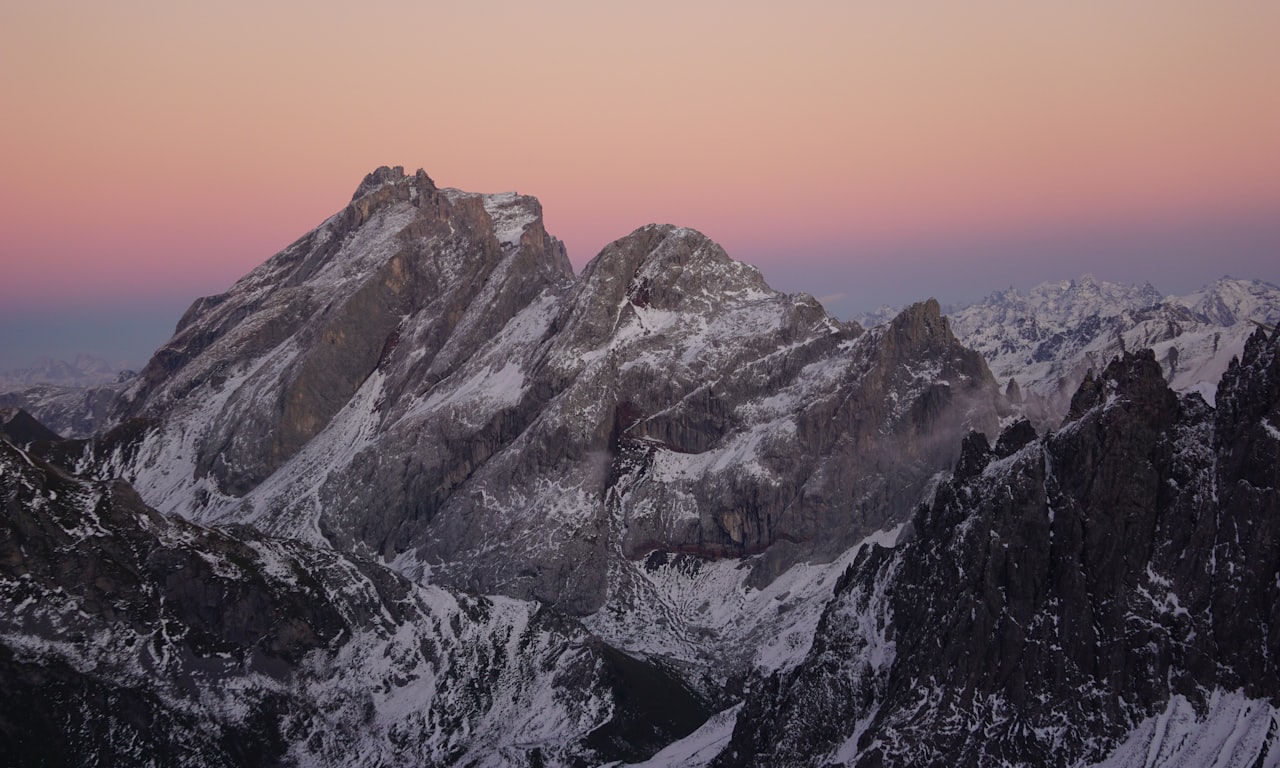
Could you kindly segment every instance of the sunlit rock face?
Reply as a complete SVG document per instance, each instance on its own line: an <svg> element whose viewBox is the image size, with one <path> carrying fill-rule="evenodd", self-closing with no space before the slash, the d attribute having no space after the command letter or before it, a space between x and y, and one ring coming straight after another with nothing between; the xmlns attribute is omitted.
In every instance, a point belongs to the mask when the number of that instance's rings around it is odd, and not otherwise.
<svg viewBox="0 0 1280 768"><path fill-rule="evenodd" d="M917 305L875 333L834 319L810 296L779 294L701 233L667 225L648 225L609 245L575 278L559 242L545 233L537 200L513 194L479 195L437 188L427 175L382 168L365 179L349 206L223 293L197 302L118 404L118 417L155 424L130 443L98 446L101 472L123 474L156 507L197 521L250 523L263 530L384 558L401 569L476 591L536 598L574 613L592 613L607 601L609 563L662 550L715 558L755 555L754 578L764 584L796 561L833 558L862 536L906 515L955 456L960 436L974 427L994 436L1001 397L981 358L958 344L932 301Z"/></svg>

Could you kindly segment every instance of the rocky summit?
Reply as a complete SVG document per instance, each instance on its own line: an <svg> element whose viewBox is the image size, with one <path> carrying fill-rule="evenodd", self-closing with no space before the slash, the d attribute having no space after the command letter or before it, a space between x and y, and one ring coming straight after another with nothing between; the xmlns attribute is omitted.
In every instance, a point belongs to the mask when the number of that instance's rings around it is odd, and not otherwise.
<svg viewBox="0 0 1280 768"><path fill-rule="evenodd" d="M1034 344L1046 370L1074 378L1054 420L1026 420L1041 383L997 386L982 353L963 345L933 299L868 328L832 317L809 295L782 295L696 230L649 224L610 244L576 276L532 197L440 189L425 172L382 167L365 178L346 207L218 296L196 300L171 338L112 401L107 430L62 441L24 412L5 416L0 471L6 517L0 535L0 749L30 762L210 765L950 765L1280 765L1279 613L1280 354L1275 333L1253 332L1214 384L1169 388L1169 353L1130 349L1076 377L1082 343L1049 344L1036 328L988 329L993 340ZM1179 309L1197 323L1254 313L1269 294L1226 284ZM1076 305L1157 301L1084 281L1036 300L1072 323Z"/></svg>

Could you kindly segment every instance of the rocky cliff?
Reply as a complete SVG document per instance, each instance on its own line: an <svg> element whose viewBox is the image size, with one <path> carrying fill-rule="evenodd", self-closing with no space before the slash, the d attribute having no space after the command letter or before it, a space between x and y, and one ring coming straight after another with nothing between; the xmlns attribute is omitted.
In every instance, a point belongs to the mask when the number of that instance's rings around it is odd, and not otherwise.
<svg viewBox="0 0 1280 768"><path fill-rule="evenodd" d="M981 434L969 436L953 476L916 515L897 550L869 549L842 579L816 633L808 658L794 670L764 679L745 706L718 765L996 765L1173 764L1270 765L1280 758L1280 547L1280 342L1258 330L1222 379L1215 412L1197 395L1178 397L1169 389L1152 352L1126 355L1080 386L1061 431L1040 437L1023 421L1006 429L993 448Z"/></svg>

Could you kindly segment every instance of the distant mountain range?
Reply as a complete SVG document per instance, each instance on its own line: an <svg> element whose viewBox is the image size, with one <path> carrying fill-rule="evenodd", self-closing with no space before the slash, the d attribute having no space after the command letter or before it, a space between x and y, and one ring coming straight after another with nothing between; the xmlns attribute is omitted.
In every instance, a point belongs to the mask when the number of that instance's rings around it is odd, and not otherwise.
<svg viewBox="0 0 1280 768"><path fill-rule="evenodd" d="M1239 356L1258 322L1273 327L1280 319L1280 288L1262 281L1223 277L1186 296L1163 296L1149 284L1138 286L1113 284L1086 276L1076 280L1041 284L1024 293L1012 288L994 293L979 303L947 307L952 329L963 344L981 353L1002 387L1014 382L1012 396L1021 403L1018 408L1040 426L1054 426L1063 417L1072 394L1089 371L1100 371L1112 358L1127 351L1152 348L1171 387L1180 392L1197 392L1212 404L1217 384L1232 358ZM861 318L865 322L877 323L885 310Z"/></svg>
<svg viewBox="0 0 1280 768"><path fill-rule="evenodd" d="M116 368L102 360L88 355L78 355L73 363L44 357L31 367L0 372L0 408L20 408L35 416L47 428L64 437L87 437L107 425L111 407L119 393L137 372Z"/></svg>
<svg viewBox="0 0 1280 768"><path fill-rule="evenodd" d="M111 396L105 428L79 440L53 440L22 410L3 412L0 448L0 752L28 762L218 765L811 766L949 765L1276 766L1280 753L1280 336L1248 321L1274 322L1274 286L1226 279L1181 300L1087 279L997 295L947 317L929 300L868 326L834 319L811 296L779 294L698 231L649 224L610 244L576 277L532 197L441 189L424 173L384 167L364 178L349 205L221 294L197 300L146 367Z"/></svg>
<svg viewBox="0 0 1280 768"><path fill-rule="evenodd" d="M114 383L119 379L123 369L91 355L80 354L71 362L49 358L41 358L31 367L0 371L0 392L11 392L38 385L85 388Z"/></svg>

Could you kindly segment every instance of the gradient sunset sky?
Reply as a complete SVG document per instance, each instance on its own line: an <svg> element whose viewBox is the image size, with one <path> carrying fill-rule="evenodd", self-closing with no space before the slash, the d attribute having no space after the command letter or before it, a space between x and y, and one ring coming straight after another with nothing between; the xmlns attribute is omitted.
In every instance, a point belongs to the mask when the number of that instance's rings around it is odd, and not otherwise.
<svg viewBox="0 0 1280 768"><path fill-rule="evenodd" d="M564 240L578 269L606 243L654 220L699 228L782 290L811 292L839 316L933 296L946 303L1084 274L1182 293L1224 274L1280 282L1280 3L1273 0L862 1L492 2L109 2L0 0L0 370L26 365L37 355L95 351L110 361L141 365L196 296L215 293L342 207L365 173L382 164L426 169L439 185L486 192L515 190L541 198L549 231Z"/></svg>

